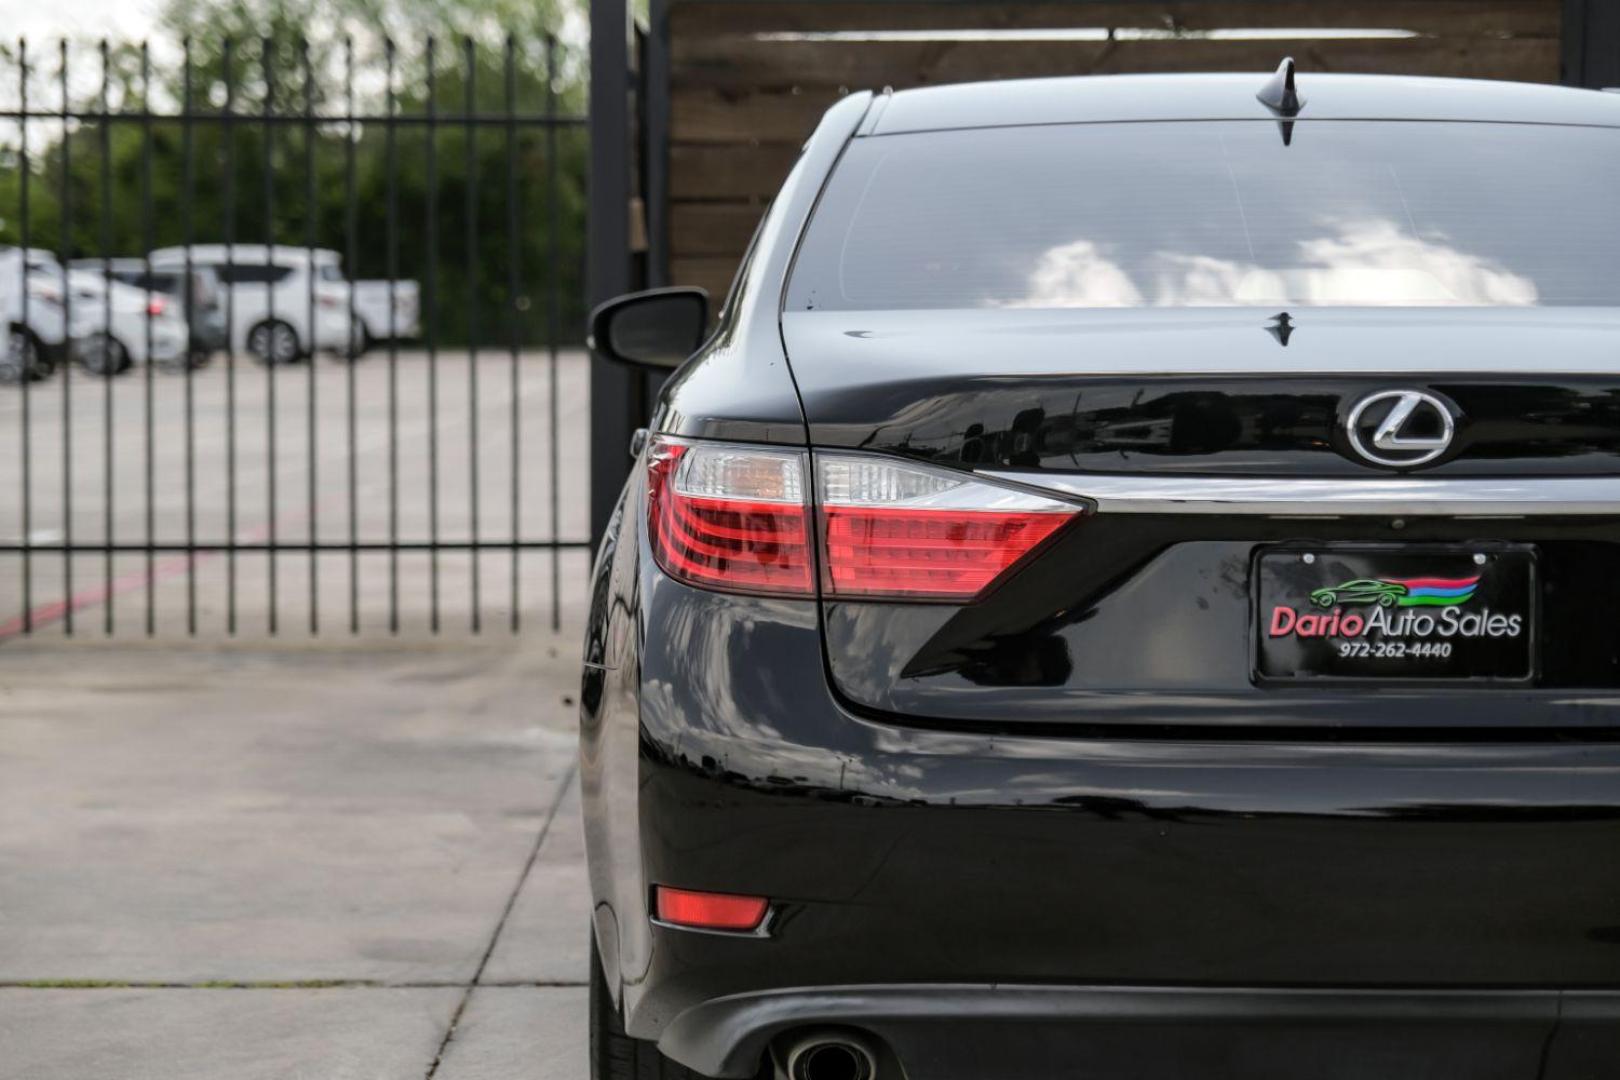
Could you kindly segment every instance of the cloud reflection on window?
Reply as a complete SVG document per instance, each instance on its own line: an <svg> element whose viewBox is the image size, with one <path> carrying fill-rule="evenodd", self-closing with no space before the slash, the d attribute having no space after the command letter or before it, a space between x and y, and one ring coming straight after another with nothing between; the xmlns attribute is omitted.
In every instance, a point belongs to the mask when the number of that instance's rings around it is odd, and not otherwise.
<svg viewBox="0 0 1620 1080"><path fill-rule="evenodd" d="M1094 242L1080 239L1044 251L1028 278L1026 295L1000 306L1023 308L1087 308L1309 305L1376 306L1534 306L1540 301L1536 283L1485 258L1460 251L1437 239L1422 239L1408 234L1387 219L1341 223L1336 235L1298 241L1298 264L1286 267L1270 267L1202 255L1158 251L1128 271Z"/></svg>
<svg viewBox="0 0 1620 1080"><path fill-rule="evenodd" d="M1008 307L1144 307L1144 299L1124 269L1104 256L1092 241L1077 241L1048 250L1042 255L1029 278L1029 293L1025 298L1008 302Z"/></svg>

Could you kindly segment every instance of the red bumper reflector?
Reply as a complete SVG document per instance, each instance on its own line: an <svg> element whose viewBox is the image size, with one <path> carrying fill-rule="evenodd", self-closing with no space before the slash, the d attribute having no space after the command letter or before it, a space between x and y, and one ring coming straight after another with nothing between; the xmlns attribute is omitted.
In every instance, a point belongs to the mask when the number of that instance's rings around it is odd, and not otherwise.
<svg viewBox="0 0 1620 1080"><path fill-rule="evenodd" d="M751 931L757 929L765 918L769 905L766 898L675 889L663 886L655 886L655 914L660 921L679 926L701 929L733 931Z"/></svg>

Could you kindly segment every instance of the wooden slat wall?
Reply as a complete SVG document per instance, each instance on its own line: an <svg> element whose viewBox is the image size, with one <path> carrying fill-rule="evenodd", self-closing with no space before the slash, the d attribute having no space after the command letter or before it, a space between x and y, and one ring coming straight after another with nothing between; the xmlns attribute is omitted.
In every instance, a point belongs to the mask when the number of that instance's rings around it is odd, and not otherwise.
<svg viewBox="0 0 1620 1080"><path fill-rule="evenodd" d="M1531 0L1315 0L1064 0L1049 2L938 0L719 0L679 0L681 31L700 34L800 31L904 29L1021 29L1097 27L1198 30L1285 27L1336 28L1397 28L1426 33L1454 33L1462 23L1475 35L1543 36L1558 33L1560 3Z"/></svg>
<svg viewBox="0 0 1620 1080"><path fill-rule="evenodd" d="M1295 55L1304 70L1438 75L1554 82L1558 79L1562 0L1182 0L1178 2L934 2L914 0L671 0L670 244L672 281L723 293L761 212L792 165L800 145L825 109L850 90L1032 76L1168 71L1270 71L1282 55ZM826 31L1041 29L1077 27L1156 32L1251 28L1387 28L1414 32L1406 38L1228 40L1127 35L1112 41L1006 40L806 40L771 36Z"/></svg>

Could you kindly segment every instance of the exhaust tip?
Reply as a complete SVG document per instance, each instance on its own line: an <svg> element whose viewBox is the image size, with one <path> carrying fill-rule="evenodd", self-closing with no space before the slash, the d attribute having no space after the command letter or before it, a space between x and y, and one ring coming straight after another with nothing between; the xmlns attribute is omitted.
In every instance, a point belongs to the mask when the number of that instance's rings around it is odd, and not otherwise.
<svg viewBox="0 0 1620 1080"><path fill-rule="evenodd" d="M786 1070L789 1080L876 1080L876 1058L870 1047L860 1040L844 1035L823 1035L804 1037L793 1043L786 1054Z"/></svg>

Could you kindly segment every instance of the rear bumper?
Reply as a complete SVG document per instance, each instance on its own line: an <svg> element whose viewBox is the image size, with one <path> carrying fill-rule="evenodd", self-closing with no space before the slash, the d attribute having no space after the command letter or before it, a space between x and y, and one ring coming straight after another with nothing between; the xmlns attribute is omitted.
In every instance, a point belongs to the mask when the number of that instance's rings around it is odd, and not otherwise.
<svg viewBox="0 0 1620 1080"><path fill-rule="evenodd" d="M1170 988L935 985L845 987L740 995L690 1009L669 1026L660 1042L661 1051L711 1077L749 1077L774 1036L789 1031L830 1026L862 1032L890 1053L909 1077L931 1080L1048 1080L1055 1075L1132 1080L1166 1080L1194 1075L1203 1080L1366 1080L1429 1080L1593 1080L1610 1075L1620 1052L1620 994L1532 992L1360 992Z"/></svg>
<svg viewBox="0 0 1620 1080"><path fill-rule="evenodd" d="M168 363L181 359L186 353L188 342L188 332L182 323L154 329L150 339L150 353L146 354L147 343L145 335L138 335L132 353L145 354L139 357L149 362Z"/></svg>
<svg viewBox="0 0 1620 1080"><path fill-rule="evenodd" d="M334 307L318 306L315 311L312 349L345 352L351 348L354 338L354 325L346 307Z"/></svg>
<svg viewBox="0 0 1620 1080"><path fill-rule="evenodd" d="M1083 737L907 727L847 708L829 688L812 604L718 596L679 586L642 566L640 663L613 667L583 748L598 931L621 980L628 1030L708 1075L745 1076L776 1032L831 1023L860 1026L891 1045L914 1077L1050 1075L1053 1061L1117 1061L1106 1077L1186 1077L1188 1062L1216 1061L1202 1076L1297 1076L1301 1060L1318 1076L1532 1077L1561 1010L1554 1077L1578 1077L1583 1045L1620 1053L1620 858L1620 745L1612 742L1282 738L1259 729L1200 738ZM653 884L768 896L776 907L769 937L703 935L648 924L644 890ZM1309 705L1302 696L1275 701L1271 718ZM633 709L617 678L638 675Z"/></svg>
<svg viewBox="0 0 1620 1080"><path fill-rule="evenodd" d="M768 938L715 936L654 925L643 977L626 992L630 1030L707 1075L752 1076L745 1063L780 1030L854 1024L892 1045L912 1077L1049 1077L1052 1062L1091 1059L1145 1064L1097 1076L1181 1077L1174 1062L1233 1061L1232 1077L1291 1076L1281 1065L1328 1057L1358 1064L1327 1076L1530 1077L1563 996L1591 1010L1582 1035L1620 1054L1620 747L1207 744L1010 739L890 729L846 713L841 723L874 739L869 752L851 755L778 744L765 755L740 746L704 754L701 739L684 744L696 757L642 761L642 859L647 882L771 897L775 911ZM1404 1073L1392 1066L1406 1052L1448 1068ZM984 1062L988 1054L1008 1059L997 1070L953 1072L951 1062ZM1241 988L1183 993L1154 987ZM819 783L823 762L843 777ZM1275 1050L1273 1072L1253 1071Z"/></svg>
<svg viewBox="0 0 1620 1080"><path fill-rule="evenodd" d="M356 313L359 324L370 339L378 342L411 340L420 336L420 326L419 319L415 313L401 309L396 311L392 325L385 307L382 311L369 313L363 312Z"/></svg>
<svg viewBox="0 0 1620 1080"><path fill-rule="evenodd" d="M396 317L396 323L392 328L394 340L405 340L414 339L420 336L420 327L418 319L413 315L401 313ZM381 340L387 340L391 328L385 323L380 327L373 328L373 337Z"/></svg>

